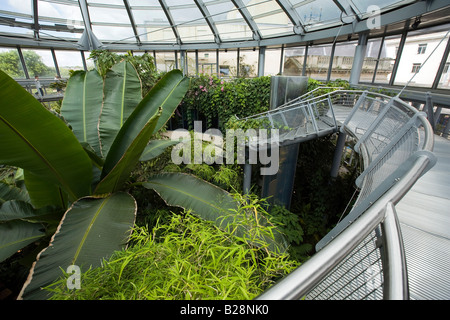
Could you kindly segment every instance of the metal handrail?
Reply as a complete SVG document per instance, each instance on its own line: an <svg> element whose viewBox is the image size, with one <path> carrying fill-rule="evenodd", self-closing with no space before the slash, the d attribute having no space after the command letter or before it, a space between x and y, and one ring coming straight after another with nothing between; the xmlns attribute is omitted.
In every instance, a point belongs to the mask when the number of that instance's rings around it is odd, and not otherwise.
<svg viewBox="0 0 450 320"><path fill-rule="evenodd" d="M424 141L420 150L414 153L410 165L405 169L401 179L394 184L361 214L356 220L352 222L334 239L293 272L260 295L257 299L302 299L325 278L371 233L381 225L384 252L383 267L384 283L383 298L388 299L409 299L409 294L407 273L401 234L395 211L395 206L421 176L435 164L435 157L431 152L434 144L433 131L429 121L421 114L416 114L424 133ZM373 92L369 94L382 97L392 98ZM405 107L417 112L414 108L402 102ZM337 92L327 94L331 96Z"/></svg>

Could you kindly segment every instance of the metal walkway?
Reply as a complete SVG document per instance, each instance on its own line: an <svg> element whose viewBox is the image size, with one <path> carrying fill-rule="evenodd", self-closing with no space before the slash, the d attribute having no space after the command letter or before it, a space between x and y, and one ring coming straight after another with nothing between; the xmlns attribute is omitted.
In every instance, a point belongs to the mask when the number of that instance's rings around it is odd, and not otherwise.
<svg viewBox="0 0 450 320"><path fill-rule="evenodd" d="M316 246L318 253L288 276L261 295L260 299L450 299L450 196L448 192L450 183L450 141L432 134L431 126L423 115L401 100L374 93L351 91L345 92L339 90L330 94L306 100L300 99L280 108L252 117L254 119L268 119L272 128L283 127L285 131L280 134L280 144L294 143L340 129L344 138L348 133L355 142L355 150L361 154L364 161L364 171L355 183L361 190L353 210ZM305 134L300 130L309 123L311 130ZM302 113L303 118L295 117L294 110ZM434 155L430 153L434 141Z"/></svg>

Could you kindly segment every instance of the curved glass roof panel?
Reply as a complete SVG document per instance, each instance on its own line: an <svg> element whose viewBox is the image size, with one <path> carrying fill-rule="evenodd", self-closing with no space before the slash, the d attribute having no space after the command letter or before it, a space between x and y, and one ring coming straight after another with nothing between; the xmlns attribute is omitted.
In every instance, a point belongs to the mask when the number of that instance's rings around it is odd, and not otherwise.
<svg viewBox="0 0 450 320"><path fill-rule="evenodd" d="M258 27L259 31L263 37L277 36L282 35L291 34L293 30L293 24L289 18L280 6L275 0L254 0L249 2L247 8L249 12L253 18Z"/></svg>
<svg viewBox="0 0 450 320"><path fill-rule="evenodd" d="M170 46L177 45L189 49L220 49L238 47L268 46L309 41L322 38L327 39L335 37L342 31L341 35L368 31L372 34L377 34L365 22L373 12L373 7L389 18L382 20L383 26L405 25L405 21L414 19L433 10L443 12L436 15L436 19L445 19L448 0L436 0L425 3L421 0L219 0L0 0L0 40L5 45L14 45L14 37L22 39L21 44L42 46L44 39L47 47L76 47L88 51L97 48L120 50L151 50L158 49L173 50Z"/></svg>

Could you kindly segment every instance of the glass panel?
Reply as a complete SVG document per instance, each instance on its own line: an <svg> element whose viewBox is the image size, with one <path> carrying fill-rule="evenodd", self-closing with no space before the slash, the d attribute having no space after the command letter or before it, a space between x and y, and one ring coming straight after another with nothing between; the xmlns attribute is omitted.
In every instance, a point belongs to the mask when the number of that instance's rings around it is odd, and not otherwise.
<svg viewBox="0 0 450 320"><path fill-rule="evenodd" d="M81 55L82 54L78 51L55 50L55 53L60 73L62 78L69 78L69 70L83 70L83 64Z"/></svg>
<svg viewBox="0 0 450 320"><path fill-rule="evenodd" d="M446 63L444 67L444 69L441 75L440 80L438 84L438 88L443 89L450 89L450 53L447 57Z"/></svg>
<svg viewBox="0 0 450 320"><path fill-rule="evenodd" d="M376 2L372 0L351 0L351 1L357 9L359 12L363 14L367 12L367 8L372 5L374 5L378 6L381 10L386 9L392 9L399 6L399 5L403 5L409 2L413 2L416 0L377 0Z"/></svg>
<svg viewBox="0 0 450 320"><path fill-rule="evenodd" d="M28 15L32 15L33 13L32 4L32 0L2 0L2 10L8 11L21 14Z"/></svg>
<svg viewBox="0 0 450 320"><path fill-rule="evenodd" d="M100 41L104 40L118 42L122 41L123 42L136 42L134 33L131 27L114 26L110 26L92 25L92 30L97 37Z"/></svg>
<svg viewBox="0 0 450 320"><path fill-rule="evenodd" d="M166 72L171 70L175 68L175 54L172 50L168 52L156 52L156 60L157 70L159 71Z"/></svg>
<svg viewBox="0 0 450 320"><path fill-rule="evenodd" d="M219 54L219 68L220 76L225 78L230 77L236 77L237 75L237 51L233 50L228 50L226 51L220 51Z"/></svg>
<svg viewBox="0 0 450 320"><path fill-rule="evenodd" d="M320 46L312 46L308 48L308 56L306 66L306 75L316 80L326 81L329 66L330 62L330 58L332 49L332 44Z"/></svg>
<svg viewBox="0 0 450 320"><path fill-rule="evenodd" d="M391 77L394 64L396 59L401 38L400 36L395 36L391 37L386 37L381 53L379 62L378 67L376 71L375 83L385 84L389 83Z"/></svg>
<svg viewBox="0 0 450 320"><path fill-rule="evenodd" d="M375 69L378 55L381 45L382 39L375 39L373 40L369 40L367 46L366 52L363 64L359 81L362 82L372 82L373 76Z"/></svg>
<svg viewBox="0 0 450 320"><path fill-rule="evenodd" d="M408 86L426 87L431 88L437 73L445 48L447 41L445 40L440 42L442 38L446 35L446 32L435 32L433 33L428 30L422 30L408 33L403 51L401 55L399 65L394 84L397 85L404 85L413 77L414 77ZM426 60L432 53L432 55L426 62Z"/></svg>
<svg viewBox="0 0 450 320"><path fill-rule="evenodd" d="M279 74L280 70L281 53L281 49L279 48L277 49L266 49L265 53L264 66L264 76L271 76Z"/></svg>
<svg viewBox="0 0 450 320"><path fill-rule="evenodd" d="M297 0L289 0L297 12L306 30L314 30L323 28L325 26L339 24L341 24L340 17L340 10L333 1L327 0L317 0L313 1Z"/></svg>
<svg viewBox="0 0 450 320"><path fill-rule="evenodd" d="M188 76L196 76L196 60L195 51L188 51L186 54L186 58L187 72Z"/></svg>
<svg viewBox="0 0 450 320"><path fill-rule="evenodd" d="M330 76L330 80L342 79L343 80L349 80L352 67L355 50L357 43L353 42L354 43L347 43L341 44L336 44L333 62L331 75Z"/></svg>
<svg viewBox="0 0 450 320"><path fill-rule="evenodd" d="M200 74L211 75L217 75L217 58L216 51L199 51L198 55L199 65L199 72Z"/></svg>
<svg viewBox="0 0 450 320"><path fill-rule="evenodd" d="M285 49L285 54L283 68L283 75L290 76L301 76L302 74L304 60L305 52L305 47L293 47Z"/></svg>
<svg viewBox="0 0 450 320"><path fill-rule="evenodd" d="M0 48L0 69L11 77L14 78L25 78L25 74L21 63L17 49L13 48Z"/></svg>
<svg viewBox="0 0 450 320"><path fill-rule="evenodd" d="M52 54L50 50L42 50L26 49L22 49L22 51L27 69L29 74L30 78L35 78L33 77L38 76L41 78L53 78L56 74L56 70L53 59Z"/></svg>
<svg viewBox="0 0 450 320"><path fill-rule="evenodd" d="M256 50L240 50L239 65L239 77L244 78L256 77L258 72L258 66L259 52Z"/></svg>
<svg viewBox="0 0 450 320"><path fill-rule="evenodd" d="M235 39L251 39L253 35L251 30L235 6L233 5L231 1L204 1L210 14L215 22L220 36L222 40Z"/></svg>
<svg viewBox="0 0 450 320"><path fill-rule="evenodd" d="M65 25L74 26L80 28L84 26L80 8L77 1L73 1L73 5L69 5L48 1L39 1L39 5L38 9L39 19L41 21L53 22L58 23Z"/></svg>
<svg viewBox="0 0 450 320"><path fill-rule="evenodd" d="M271 1L263 0L254 0L247 5L247 8L253 19L258 26L259 30L263 37L292 33L292 29L293 25L288 17L280 7L275 0L269 0Z"/></svg>

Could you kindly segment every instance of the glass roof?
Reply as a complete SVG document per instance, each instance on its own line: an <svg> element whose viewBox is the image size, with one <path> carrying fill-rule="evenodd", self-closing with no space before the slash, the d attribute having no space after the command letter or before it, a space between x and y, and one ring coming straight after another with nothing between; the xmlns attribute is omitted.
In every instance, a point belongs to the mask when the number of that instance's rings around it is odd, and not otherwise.
<svg viewBox="0 0 450 320"><path fill-rule="evenodd" d="M175 45L203 43L218 45L229 42L271 39L276 37L303 35L306 33L352 23L355 19L359 21L368 17L368 8L375 2L371 0L38 0L0 0L0 36L19 36L36 40L49 39L54 40L81 41L83 33L88 33L88 37L96 39L99 44L150 44ZM377 0L376 4L382 12L400 7L419 0ZM348 21L342 17L352 17Z"/></svg>

